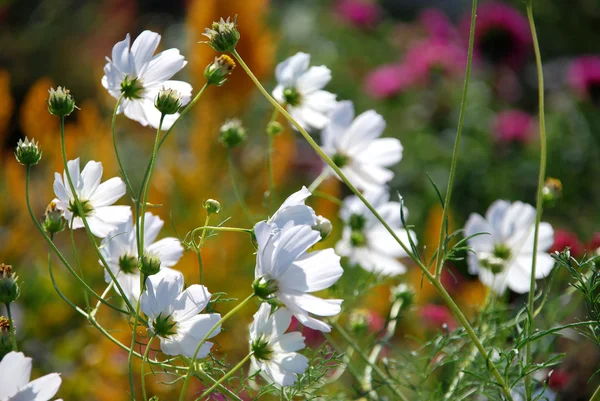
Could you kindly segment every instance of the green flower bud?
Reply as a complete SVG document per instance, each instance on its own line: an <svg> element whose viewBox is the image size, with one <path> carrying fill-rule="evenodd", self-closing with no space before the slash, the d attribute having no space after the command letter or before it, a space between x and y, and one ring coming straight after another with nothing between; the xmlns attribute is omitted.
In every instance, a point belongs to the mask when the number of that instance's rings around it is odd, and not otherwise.
<svg viewBox="0 0 600 401"><path fill-rule="evenodd" d="M208 37L209 41L203 42L209 44L213 49L219 52L233 52L240 38L240 34L236 27L236 22L237 16L235 16L232 22L229 16L226 21L222 18L217 22L213 22L210 28L206 28L204 36Z"/></svg>
<svg viewBox="0 0 600 401"><path fill-rule="evenodd" d="M220 204L217 200L212 199L208 199L204 202L203 206L209 215L212 214L217 214L219 213L221 209L221 205Z"/></svg>
<svg viewBox="0 0 600 401"><path fill-rule="evenodd" d="M0 316L0 360L8 353L12 351L11 331L9 320L3 316Z"/></svg>
<svg viewBox="0 0 600 401"><path fill-rule="evenodd" d="M545 205L550 206L554 206L558 200L562 197L562 190L563 188L562 183L559 179L548 177L545 182L542 192L542 198Z"/></svg>
<svg viewBox="0 0 600 401"><path fill-rule="evenodd" d="M272 121L268 123L267 128L267 134L273 136L277 135L283 131L283 125L276 121Z"/></svg>
<svg viewBox="0 0 600 401"><path fill-rule="evenodd" d="M47 101L48 109L50 113L59 117L64 117L70 115L76 107L75 101L71 95L69 90L63 87L59 86L56 90L52 87L49 91L49 97Z"/></svg>
<svg viewBox="0 0 600 401"><path fill-rule="evenodd" d="M156 97L155 102L155 106L161 113L165 115L169 115L174 114L178 112L181 106L181 94L176 90L172 89L168 89L162 88Z"/></svg>
<svg viewBox="0 0 600 401"><path fill-rule="evenodd" d="M220 127L219 141L228 147L232 148L240 145L246 138L246 131L239 119L230 119Z"/></svg>
<svg viewBox="0 0 600 401"><path fill-rule="evenodd" d="M317 221L316 225L312 227L312 229L319 232L321 236L321 241L326 239L331 233L333 228L331 223L328 219L324 217L319 215L318 217L317 215Z"/></svg>
<svg viewBox="0 0 600 401"><path fill-rule="evenodd" d="M253 282L252 287L255 295L261 299L267 301L273 298L275 293L278 289L277 281L263 277L260 277Z"/></svg>
<svg viewBox="0 0 600 401"><path fill-rule="evenodd" d="M55 202L53 200L48 206L45 211L42 224L44 229L47 233L54 234L63 231L66 227L66 221L64 218L63 212L57 209Z"/></svg>
<svg viewBox="0 0 600 401"><path fill-rule="evenodd" d="M369 326L369 322L368 311L364 309L358 309L354 311L349 315L349 325L352 331L356 334L360 335L365 334Z"/></svg>
<svg viewBox="0 0 600 401"><path fill-rule="evenodd" d="M208 84L219 86L223 85L232 71L236 65L233 59L226 54L216 57L214 62L208 65L205 69L204 74Z"/></svg>
<svg viewBox="0 0 600 401"><path fill-rule="evenodd" d="M20 293L20 290L17 282L18 278L12 271L12 266L3 264L0 264L0 304L8 304L14 302L18 297Z"/></svg>
<svg viewBox="0 0 600 401"><path fill-rule="evenodd" d="M392 288L390 293L391 301L395 302L402 299L402 304L401 308L404 309L408 308L413 302L415 294L413 288L405 284L400 284L397 286Z"/></svg>
<svg viewBox="0 0 600 401"><path fill-rule="evenodd" d="M39 148L38 144L33 138L30 142L26 136L25 141L19 138L18 144L16 148L15 155L16 158L19 163L25 166L30 166L35 165L41 160L42 156L42 152Z"/></svg>
<svg viewBox="0 0 600 401"><path fill-rule="evenodd" d="M156 274L160 271L161 265L161 261L159 256L155 254L148 253L144 253L144 254L141 260L140 272L146 276L150 276Z"/></svg>

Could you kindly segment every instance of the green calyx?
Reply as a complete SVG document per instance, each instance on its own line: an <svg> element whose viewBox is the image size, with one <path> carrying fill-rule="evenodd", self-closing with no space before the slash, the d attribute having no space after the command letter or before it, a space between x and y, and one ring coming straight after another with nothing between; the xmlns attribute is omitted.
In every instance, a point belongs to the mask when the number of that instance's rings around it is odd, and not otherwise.
<svg viewBox="0 0 600 401"><path fill-rule="evenodd" d="M80 200L81 207L83 211L83 215L88 217L93 210L93 206L86 200ZM75 203L74 200L71 200L68 209L72 212L74 217L82 217L79 209Z"/></svg>
<svg viewBox="0 0 600 401"><path fill-rule="evenodd" d="M173 335L177 333L176 327L178 323L174 321L171 315L163 317L161 312L152 324L152 328L155 334L161 337L165 338Z"/></svg>
<svg viewBox="0 0 600 401"><path fill-rule="evenodd" d="M124 98L129 99L141 99L143 92L143 87L141 81L137 78L131 78L127 75L121 83L121 92Z"/></svg>
<svg viewBox="0 0 600 401"><path fill-rule="evenodd" d="M366 243L366 239L364 235L361 231L353 230L350 236L350 241L352 246L355 247L360 247L365 245Z"/></svg>
<svg viewBox="0 0 600 401"><path fill-rule="evenodd" d="M343 154L337 153L330 158L337 167L342 168L347 165L349 161L349 157Z"/></svg>
<svg viewBox="0 0 600 401"><path fill-rule="evenodd" d="M297 89L292 87L288 87L283 90L283 97L286 104L292 106L297 106L300 104L301 100L301 95L297 90Z"/></svg>
<svg viewBox="0 0 600 401"><path fill-rule="evenodd" d="M261 277L254 281L252 285L253 290L255 295L261 299L267 301L273 298L274 294L278 289L277 281L272 279L268 279L265 277Z"/></svg>
<svg viewBox="0 0 600 401"><path fill-rule="evenodd" d="M138 268L138 258L129 254L125 254L120 256L118 260L119 270L127 274L132 274L136 272Z"/></svg>
<svg viewBox="0 0 600 401"><path fill-rule="evenodd" d="M272 355L273 351L268 342L263 337L259 337L258 339L253 342L251 346L251 350L254 356L257 360L266 361L270 360Z"/></svg>

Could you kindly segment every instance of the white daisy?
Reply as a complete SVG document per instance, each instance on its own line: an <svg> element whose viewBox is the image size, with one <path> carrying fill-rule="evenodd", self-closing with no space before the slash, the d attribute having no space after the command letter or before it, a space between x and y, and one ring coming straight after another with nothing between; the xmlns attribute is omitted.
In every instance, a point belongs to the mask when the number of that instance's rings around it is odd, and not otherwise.
<svg viewBox="0 0 600 401"><path fill-rule="evenodd" d="M206 287L199 285L192 285L182 292L184 284L183 274L171 269L170 273L166 271L149 277L146 282L147 289L141 294L141 309L147 315L150 331L159 337L161 349L166 355L193 357L197 347L203 338L220 320L221 316L215 313L199 313L207 306L211 296ZM196 357L202 358L208 355L213 344L205 341ZM211 334L210 338L216 336L220 331L220 326Z"/></svg>
<svg viewBox="0 0 600 401"><path fill-rule="evenodd" d="M342 276L343 270L340 264L340 259L331 248L310 253L306 251L320 241L320 233L305 225L295 226L293 222L289 222L279 231L274 233L268 223L262 222L256 225L254 229L258 245L257 260L255 271L256 280L254 285L255 293L264 299L274 297L284 304L299 321L307 327L326 332L332 330L329 325L311 316L311 314L319 316L334 316L340 312L342 299L325 300L309 294L330 287Z"/></svg>
<svg viewBox="0 0 600 401"><path fill-rule="evenodd" d="M304 225L313 226L317 224L317 217L313 209L305 204L306 199L312 194L307 188L303 186L302 189L292 194L284 201L280 207L266 222L271 225L274 231L281 230L288 222L292 221L296 225Z"/></svg>
<svg viewBox="0 0 600 401"><path fill-rule="evenodd" d="M30 382L30 378L32 366L32 361L30 357L25 357L23 353L17 352L8 352L0 362L0 401L46 401L51 399L57 392L61 384L61 378L59 373L52 373L37 379Z"/></svg>
<svg viewBox="0 0 600 401"><path fill-rule="evenodd" d="M309 68L310 55L300 52L278 64L275 73L276 79L278 84L273 91L273 97L280 103L286 105L289 113L304 129L323 129L329 120L328 115L336 104L336 95L326 91L322 90L331 79L331 72L326 66L313 66Z"/></svg>
<svg viewBox="0 0 600 401"><path fill-rule="evenodd" d="M250 328L250 348L253 353L251 360L253 371L259 371L266 380L281 386L291 386L296 382L298 374L303 374L308 367L308 359L303 355L296 352L305 348L304 338L300 332L285 333L291 322L291 313L285 308L278 309L275 313L271 314L271 305L263 303L256 314Z"/></svg>
<svg viewBox="0 0 600 401"><path fill-rule="evenodd" d="M472 249L474 253L470 253L468 258L469 270L472 274L479 274L480 280L498 294L503 294L507 288L518 293L524 293L529 292L531 283L531 270L533 257L535 210L533 206L520 202L511 203L503 200L498 200L492 204L486 213L485 218L478 214L471 214L465 226L465 236L469 237L477 234L481 234L469 239L468 244ZM554 265L553 259L546 251L552 246L554 234L550 224L541 222L539 228L538 248L536 258L536 279L544 278L549 275Z"/></svg>
<svg viewBox="0 0 600 401"><path fill-rule="evenodd" d="M102 84L112 96L118 99L124 95L118 110L119 114L124 112L127 117L138 122L144 126L149 125L158 129L161 114L153 104L159 91L163 88L176 90L181 96L181 102L183 106L190 101L192 89L191 85L185 82L169 79L188 63L176 48L172 48L154 55L161 38L159 34L149 31L144 31L138 36L131 46L129 33L124 40L115 44L112 50L112 59L106 58L108 62L104 68L105 74L102 79ZM167 130L178 117L179 113L165 116L162 129Z"/></svg>
<svg viewBox="0 0 600 401"><path fill-rule="evenodd" d="M397 259L407 256L406 252L394 238L357 196L350 196L344 199L340 213L340 217L345 224L341 240L336 244L336 250L339 255L348 257L351 264L357 264L366 270L384 275L394 276L406 272L406 266ZM399 202L389 202L389 192L383 188L378 190L365 193L365 197L369 202L390 226L405 245L409 246L408 231L404 228L401 219ZM417 243L414 233L410 232L414 242ZM407 218L406 209L403 216Z"/></svg>
<svg viewBox="0 0 600 401"><path fill-rule="evenodd" d="M323 149L333 161L356 187L363 190L375 190L389 182L395 175L388 168L401 160L403 148L399 140L395 138L379 138L387 125L383 118L373 110L367 111L354 118L354 107L351 101L338 102L337 107L330 113L330 122L322 132Z"/></svg>
<svg viewBox="0 0 600 401"><path fill-rule="evenodd" d="M131 218L125 223L121 224L102 241L101 252L109 267L116 277L126 296L132 304L136 303L140 293L140 272L138 268L138 254L136 234L136 228ZM164 224L163 220L148 211L145 215L144 236L144 246L146 252L158 256L161 261L161 270L168 269L176 264L183 255L183 247L178 239L170 237L156 241L157 236ZM105 270L105 279L107 283L111 282L111 276Z"/></svg>
<svg viewBox="0 0 600 401"><path fill-rule="evenodd" d="M81 173L79 158L67 162L68 169L71 176L76 193L81 203L91 231L95 236L103 238L116 229L119 224L124 223L131 218L131 210L129 206L113 206L114 203L126 193L126 186L120 177L114 177L100 184L103 171L102 163L93 161L88 162ZM66 174L62 176L56 172L53 186L56 197L54 201L57 209L62 211L70 227L73 216L73 230L84 227L83 221L78 214L75 202Z"/></svg>

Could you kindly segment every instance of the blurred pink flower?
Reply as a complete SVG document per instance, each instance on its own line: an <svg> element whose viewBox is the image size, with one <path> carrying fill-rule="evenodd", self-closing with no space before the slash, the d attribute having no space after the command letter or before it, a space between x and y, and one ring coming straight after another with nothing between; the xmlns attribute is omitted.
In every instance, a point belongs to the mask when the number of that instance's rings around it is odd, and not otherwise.
<svg viewBox="0 0 600 401"><path fill-rule="evenodd" d="M474 48L474 56L494 65L507 65L513 68L521 67L528 56L532 41L527 19L516 9L508 5L498 2L489 2L480 6L477 12L477 17ZM460 27L465 39L469 37L471 13L465 15Z"/></svg>
<svg viewBox="0 0 600 401"><path fill-rule="evenodd" d="M592 238L588 244L586 246L586 250L589 256L595 252L599 249L600 249L600 232L597 232L593 234Z"/></svg>
<svg viewBox="0 0 600 401"><path fill-rule="evenodd" d="M572 89L583 99L589 99L596 102L600 101L600 56L583 56L573 60L568 69L567 80Z"/></svg>
<svg viewBox="0 0 600 401"><path fill-rule="evenodd" d="M427 9L422 12L419 17L419 21L425 30L432 39L437 39L458 41L459 39L457 31L447 16L440 10L432 8L431 9Z"/></svg>
<svg viewBox="0 0 600 401"><path fill-rule="evenodd" d="M370 0L338 0L335 9L336 13L345 21L357 27L364 28L373 28L381 18L381 10L376 1Z"/></svg>
<svg viewBox="0 0 600 401"><path fill-rule="evenodd" d="M365 91L372 97L378 99L392 97L404 91L413 81L411 70L407 66L400 64L387 64L379 67L369 73L365 80Z"/></svg>
<svg viewBox="0 0 600 401"><path fill-rule="evenodd" d="M421 307L419 314L421 318L428 326L436 328L442 328L445 324L450 330L454 330L457 326L456 322L447 307L440 305L433 304L429 304Z"/></svg>
<svg viewBox="0 0 600 401"><path fill-rule="evenodd" d="M569 247L571 255L577 258L583 256L584 252L584 246L575 233L565 230L556 229L554 233L554 242L552 246L549 251L549 253L554 253L555 251L562 252L567 247Z"/></svg>
<svg viewBox="0 0 600 401"><path fill-rule="evenodd" d="M448 77L462 75L466 60L466 53L457 45L449 41L438 39L429 39L417 43L410 48L406 54L404 64L408 67L411 72L409 75L415 82L429 84L431 77L439 74Z"/></svg>
<svg viewBox="0 0 600 401"><path fill-rule="evenodd" d="M292 320L287 332L300 331L305 338L305 344L310 347L318 347L325 341L325 337L323 335L321 331L315 330L308 327L304 326L297 320L295 316L292 316Z"/></svg>
<svg viewBox="0 0 600 401"><path fill-rule="evenodd" d="M504 142L520 142L525 143L532 139L534 133L533 129L533 118L528 114L519 110L507 110L497 114L493 123L493 131L497 139L498 140Z"/></svg>

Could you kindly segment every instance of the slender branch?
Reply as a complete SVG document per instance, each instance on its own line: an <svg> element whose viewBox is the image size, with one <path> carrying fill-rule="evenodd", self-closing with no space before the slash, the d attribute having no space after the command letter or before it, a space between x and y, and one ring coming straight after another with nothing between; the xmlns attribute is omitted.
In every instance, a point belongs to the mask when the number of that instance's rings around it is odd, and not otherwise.
<svg viewBox="0 0 600 401"><path fill-rule="evenodd" d="M76 266L79 270L79 274L82 280L85 281L83 270L81 266L80 259L77 251L77 247L75 242L73 225L75 216L72 216L70 223L70 230L69 234L73 253L75 260ZM89 297L87 292L84 288L83 292L86 310L90 311L90 306Z"/></svg>
<svg viewBox="0 0 600 401"><path fill-rule="evenodd" d="M310 185L308 189L311 193L316 190L325 179L329 177L330 174L327 167L325 167L321 173L315 179Z"/></svg>
<svg viewBox="0 0 600 401"><path fill-rule="evenodd" d="M210 213L207 214L204 224L204 229L203 227L202 232L198 245L192 237L192 241L197 257L199 272L199 283L202 285L204 281L203 263L201 249L203 247L207 232L207 227L209 223L210 219Z"/></svg>
<svg viewBox="0 0 600 401"><path fill-rule="evenodd" d="M12 316L10 307L10 303L6 303L5 306L6 308L9 325L10 335L12 347L12 351L18 352L18 348L16 339L16 335L14 322Z"/></svg>
<svg viewBox="0 0 600 401"><path fill-rule="evenodd" d="M119 152L116 139L116 119L118 110L121 103L124 95L122 94L117 100L112 117L111 127L113 143L114 150L121 174L126 185L130 193L133 200L135 201L135 197L136 195L124 168Z"/></svg>
<svg viewBox="0 0 600 401"><path fill-rule="evenodd" d="M273 169L273 147L274 135L271 134L267 128L267 138L268 142L267 153L267 164L269 180L268 192L267 203L267 210L270 214L270 207L272 203L272 199L275 194L275 185ZM279 113L276 109L273 112L271 117L267 126L268 127L276 120Z"/></svg>
<svg viewBox="0 0 600 401"><path fill-rule="evenodd" d="M236 176L235 165L233 161L232 153L231 148L227 148L227 156L231 181L234 194L244 213L250 224L254 224L254 219L246 203L238 185Z"/></svg>
<svg viewBox="0 0 600 401"><path fill-rule="evenodd" d="M590 399L590 401L600 401L600 387L599 385Z"/></svg>
<svg viewBox="0 0 600 401"><path fill-rule="evenodd" d="M252 356L254 352L251 352L243 358L238 364L222 377L208 389L202 393L200 397L195 400L203 400L214 391L217 387L228 379L236 372L243 367L243 366Z"/></svg>
<svg viewBox="0 0 600 401"><path fill-rule="evenodd" d="M155 334L151 336L146 345L146 348L142 359L141 374L140 372L141 378L141 384L143 396L144 401L148 400L146 391L145 378L145 363L148 359L148 354L151 348L151 344L154 339L156 335Z"/></svg>
<svg viewBox="0 0 600 401"><path fill-rule="evenodd" d="M202 370L201 366L195 373L205 379L213 383L217 383L218 384L218 388L220 392L237 401L242 401L242 400L238 395L234 393L228 388L217 382L217 380L212 377Z"/></svg>
<svg viewBox="0 0 600 401"><path fill-rule="evenodd" d="M131 345L129 349L128 360L128 366L129 380L131 393L131 397L132 401L135 401L135 385L133 375L133 370L132 361L133 351L136 343L137 327L138 322L140 313L141 300L142 294L145 289L145 274L141 273L140 276L140 295L137 300L134 318L132 334Z"/></svg>

